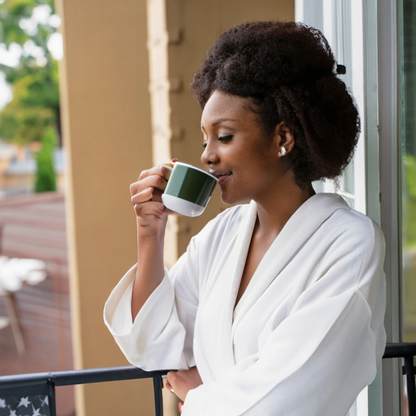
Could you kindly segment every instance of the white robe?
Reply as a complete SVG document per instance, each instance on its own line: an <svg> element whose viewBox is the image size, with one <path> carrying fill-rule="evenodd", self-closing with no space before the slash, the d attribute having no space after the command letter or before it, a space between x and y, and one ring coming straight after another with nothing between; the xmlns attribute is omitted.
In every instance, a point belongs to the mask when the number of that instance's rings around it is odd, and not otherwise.
<svg viewBox="0 0 416 416"><path fill-rule="evenodd" d="M238 304L234 306L257 214L256 203L231 208L220 214L192 239L187 251L166 275L132 322L130 306L135 267L126 274L112 292L105 306L104 319L119 346L131 363L146 370L186 368L196 365L204 384L188 393L183 410L183 416L229 416L240 415L269 416L346 416L361 390L375 378L377 361L382 357L386 341L383 323L385 307L385 284L383 271L384 241L380 230L369 218L349 208L341 197L331 194L317 194L309 199L292 215L263 258Z"/></svg>

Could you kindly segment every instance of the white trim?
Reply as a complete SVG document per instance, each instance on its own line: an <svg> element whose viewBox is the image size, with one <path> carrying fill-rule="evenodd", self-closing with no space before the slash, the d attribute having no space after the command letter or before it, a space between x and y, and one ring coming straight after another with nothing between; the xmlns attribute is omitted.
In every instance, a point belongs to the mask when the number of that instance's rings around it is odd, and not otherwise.
<svg viewBox="0 0 416 416"><path fill-rule="evenodd" d="M191 217L195 217L201 215L205 209L205 207L180 198L175 196L164 193L162 196L162 200L165 207L175 212L185 216ZM210 201L208 199L207 203Z"/></svg>

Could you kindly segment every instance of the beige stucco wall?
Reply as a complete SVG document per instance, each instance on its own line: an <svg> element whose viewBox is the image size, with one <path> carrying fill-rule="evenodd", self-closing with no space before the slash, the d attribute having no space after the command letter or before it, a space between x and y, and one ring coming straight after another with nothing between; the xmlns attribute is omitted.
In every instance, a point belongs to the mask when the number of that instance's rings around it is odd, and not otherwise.
<svg viewBox="0 0 416 416"><path fill-rule="evenodd" d="M148 0L148 9L145 0L124 0L118 3L110 0L56 0L63 24L65 58L61 66L61 87L64 135L64 144L68 155L67 213L70 254L71 300L75 366L79 368L125 365L126 361L103 325L102 316L103 304L116 282L136 259L135 222L129 199L129 184L137 178L141 170L174 157L199 166L202 141L200 130L200 110L187 88L193 73L210 45L221 32L232 25L247 20L276 18L290 21L294 16L294 0L210 0L168 0ZM152 385L144 382L118 382L77 388L77 416L127 414L152 415ZM216 194L204 215L196 219L176 217L170 221L167 259L169 264L184 250L190 237L223 208ZM159 54L149 72L148 52Z"/></svg>
<svg viewBox="0 0 416 416"><path fill-rule="evenodd" d="M103 367L128 364L103 325L102 313L104 302L119 277L134 263L136 255L134 216L129 200L129 185L152 159L151 144L148 139L151 135L148 84L147 36L145 0L123 0L122 4L111 1L59 0L58 5L63 24L65 58L61 66L61 85L64 132L64 144L68 153L67 220L70 252L71 300L74 347L74 361L77 368ZM77 416L88 415L151 414L151 403L137 401L141 394L146 398L152 394L151 383L143 387L143 382L116 382L77 388ZM142 413L136 410L142 406Z"/></svg>

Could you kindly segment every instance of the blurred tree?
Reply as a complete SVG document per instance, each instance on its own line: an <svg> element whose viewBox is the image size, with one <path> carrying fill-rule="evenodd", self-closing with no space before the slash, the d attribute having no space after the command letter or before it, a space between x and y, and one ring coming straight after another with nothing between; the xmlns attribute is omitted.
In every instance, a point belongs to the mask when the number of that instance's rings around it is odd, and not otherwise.
<svg viewBox="0 0 416 416"><path fill-rule="evenodd" d="M0 113L0 137L17 143L24 144L34 141L40 141L48 128L55 128L60 142L61 132L59 94L58 65L52 54L48 45L55 34L60 24L60 19L55 13L54 0L0 0L0 42L8 49L13 46L19 45L21 50L19 65L12 67L0 64L0 69L5 73L6 81L11 85L13 96L12 101L6 105Z"/></svg>
<svg viewBox="0 0 416 416"><path fill-rule="evenodd" d="M34 190L36 193L52 191L56 191L57 187L56 180L56 174L53 157L54 151L56 144L56 132L52 127L48 127L41 139L42 143L42 148L36 153L36 162L37 166Z"/></svg>
<svg viewBox="0 0 416 416"><path fill-rule="evenodd" d="M416 157L407 153L404 161L406 178L405 180L406 186L406 203L403 208L404 212L403 225L403 232L405 248L416 247Z"/></svg>

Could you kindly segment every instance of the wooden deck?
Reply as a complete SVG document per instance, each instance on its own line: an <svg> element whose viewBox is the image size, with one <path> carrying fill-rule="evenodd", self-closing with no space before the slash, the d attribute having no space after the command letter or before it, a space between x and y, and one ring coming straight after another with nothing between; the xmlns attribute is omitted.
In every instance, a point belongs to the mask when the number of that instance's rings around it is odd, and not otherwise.
<svg viewBox="0 0 416 416"><path fill-rule="evenodd" d="M0 330L0 375L39 372L68 370L72 368L72 359L67 257L64 196L55 192L35 195L15 196L0 201L0 223L2 234L0 240L0 254L10 257L41 259L46 262L48 274L46 280L36 285L24 284L23 288L14 294L14 303L25 346L26 353L20 357L17 351L12 331L10 326ZM56 389L58 416L75 416L74 405L73 387L60 387ZM0 296L0 316L7 316L5 301Z"/></svg>

